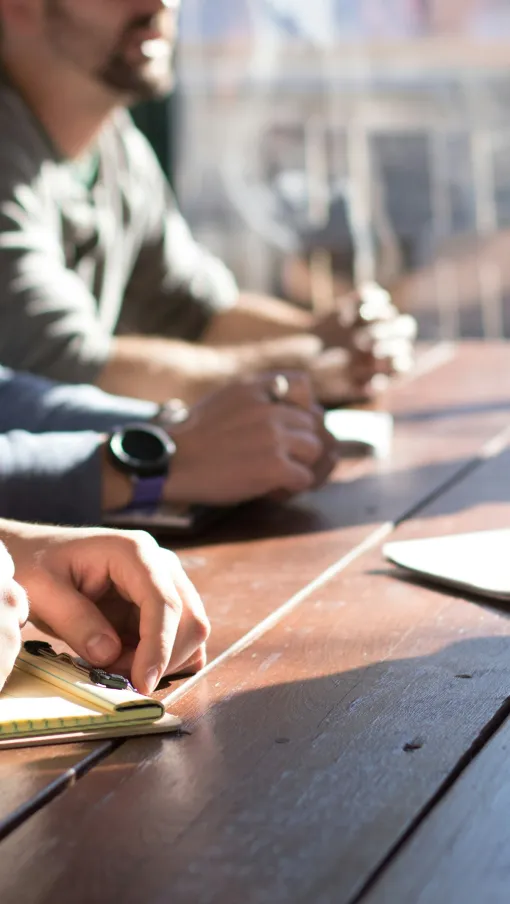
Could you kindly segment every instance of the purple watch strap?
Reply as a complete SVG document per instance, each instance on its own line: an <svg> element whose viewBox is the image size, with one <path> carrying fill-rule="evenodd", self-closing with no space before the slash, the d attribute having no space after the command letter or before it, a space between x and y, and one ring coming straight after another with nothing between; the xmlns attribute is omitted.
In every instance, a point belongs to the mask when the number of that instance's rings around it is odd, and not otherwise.
<svg viewBox="0 0 510 904"><path fill-rule="evenodd" d="M132 501L129 506L129 510L138 509L155 510L161 502L163 490L167 475L166 474L150 477L141 477L135 478L134 492Z"/></svg>

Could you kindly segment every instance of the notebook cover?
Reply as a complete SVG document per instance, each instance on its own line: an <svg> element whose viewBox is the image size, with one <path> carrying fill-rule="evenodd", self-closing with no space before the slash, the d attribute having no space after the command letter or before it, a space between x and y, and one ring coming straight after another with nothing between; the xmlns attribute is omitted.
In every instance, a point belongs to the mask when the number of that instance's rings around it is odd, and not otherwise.
<svg viewBox="0 0 510 904"><path fill-rule="evenodd" d="M118 686L118 676L103 674L94 675L87 664L64 653L57 655L50 645L39 643L39 650L29 652L29 644L24 645L16 661L15 667L0 695L0 746L29 746L36 743L123 737L179 729L180 721L174 717L165 714L164 703L156 698L139 694L126 682L124 686Z"/></svg>
<svg viewBox="0 0 510 904"><path fill-rule="evenodd" d="M182 726L182 720L171 714L167 714L156 722L139 726L131 726L106 727L102 729L83 731L64 732L53 735L44 735L25 737L16 737L9 739L0 739L0 750L26 747L54 745L125 738L174 733L179 732Z"/></svg>

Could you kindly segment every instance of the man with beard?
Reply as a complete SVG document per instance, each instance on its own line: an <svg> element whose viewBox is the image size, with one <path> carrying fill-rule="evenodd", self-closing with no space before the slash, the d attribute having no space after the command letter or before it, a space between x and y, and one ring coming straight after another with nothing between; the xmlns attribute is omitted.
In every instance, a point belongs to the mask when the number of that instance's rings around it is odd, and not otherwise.
<svg viewBox="0 0 510 904"><path fill-rule="evenodd" d="M274 299L242 293L224 265L195 243L179 211L154 155L123 108L136 100L164 95L171 87L171 58L176 34L177 0L0 0L0 137L0 361L10 367L32 371L66 382L94 383L109 392L161 402L174 394L192 403L209 391L243 376L272 369L297 368L309 372L317 395L324 401L370 395L376 377L407 369L411 364L415 321L400 314L379 292L373 303L353 297L324 319Z"/></svg>

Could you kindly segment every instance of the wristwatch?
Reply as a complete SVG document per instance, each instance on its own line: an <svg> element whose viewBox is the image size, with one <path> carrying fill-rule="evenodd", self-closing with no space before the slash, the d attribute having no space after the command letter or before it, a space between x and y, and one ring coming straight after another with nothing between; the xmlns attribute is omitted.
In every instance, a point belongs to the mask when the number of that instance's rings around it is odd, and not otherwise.
<svg viewBox="0 0 510 904"><path fill-rule="evenodd" d="M107 448L110 461L117 470L131 477L133 484L133 498L127 509L155 509L161 501L165 482L170 474L172 461L176 451L175 443L161 427L148 423L133 423L115 431L110 437Z"/></svg>

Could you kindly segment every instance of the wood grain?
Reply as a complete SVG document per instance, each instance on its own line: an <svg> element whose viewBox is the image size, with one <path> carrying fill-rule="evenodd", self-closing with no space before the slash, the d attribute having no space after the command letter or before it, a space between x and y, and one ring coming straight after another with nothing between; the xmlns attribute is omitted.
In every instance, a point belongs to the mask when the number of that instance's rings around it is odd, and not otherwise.
<svg viewBox="0 0 510 904"><path fill-rule="evenodd" d="M113 744L73 744L63 747L33 748L14 750L0 750L0 840L31 814L75 782L77 778L113 749Z"/></svg>
<svg viewBox="0 0 510 904"><path fill-rule="evenodd" d="M216 528L207 544L180 549L182 559L203 598L214 627L208 649L213 660L264 618L360 544L384 523L398 521L456 476L476 457L483 443L510 425L510 399L502 387L510 385L510 348L504 344L465 343L453 357L437 368L397 384L380 403L395 414L395 439L392 457L386 461L364 460L342 464L330 485L283 507L260 502L244 508L235 517Z"/></svg>
<svg viewBox="0 0 510 904"><path fill-rule="evenodd" d="M495 718L507 714L510 689L510 619L497 609L393 577L375 550L355 562L253 644L221 664L176 703L175 710L186 719L193 733L181 739L129 741L64 794L25 823L0 844L0 897L3 904L101 901L213 904L308 902L334 904L350 903ZM395 537L496 526L510 519L509 450L477 468L395 532Z"/></svg>
<svg viewBox="0 0 510 904"><path fill-rule="evenodd" d="M431 357L421 376L399 382L380 403L394 410L397 421L394 453L390 462L379 463L368 460L340 465L338 476L340 482L284 508L261 504L248 507L213 533L202 547L183 549L183 558L205 598L214 628L209 657L215 659L317 577L374 533L383 521L399 519L422 499L434 493L476 456L482 442L507 425L509 406L500 387L509 376L510 358L506 345L483 346L475 343L465 346L451 358ZM102 756L108 748L87 745L65 749L48 747L42 751L3 752L0 758L0 824L6 831L26 813L32 812L57 790L61 790L88 766L88 756Z"/></svg>
<svg viewBox="0 0 510 904"><path fill-rule="evenodd" d="M362 898L364 904L456 904L507 904L509 896L510 856L510 831L508 815L510 808L510 785L508 763L510 747L510 725L508 721L466 770L452 789L435 809L367 895Z"/></svg>

